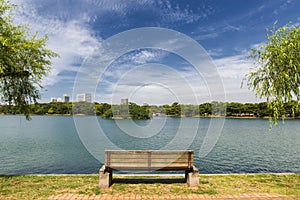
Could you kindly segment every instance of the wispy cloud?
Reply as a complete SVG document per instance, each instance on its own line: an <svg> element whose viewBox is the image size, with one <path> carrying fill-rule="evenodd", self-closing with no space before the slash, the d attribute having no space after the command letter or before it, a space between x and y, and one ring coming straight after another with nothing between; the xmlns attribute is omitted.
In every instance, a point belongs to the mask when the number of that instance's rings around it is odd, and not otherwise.
<svg viewBox="0 0 300 200"><path fill-rule="evenodd" d="M223 22L219 24L214 24L209 26L201 27L200 27L194 32L192 34L193 39L198 40L202 40L219 37L221 35L225 33L232 32L241 31L242 27L239 25L234 25L230 24L227 22Z"/></svg>
<svg viewBox="0 0 300 200"><path fill-rule="evenodd" d="M215 49L210 49L206 52L212 57L218 57L222 56L223 58L224 50L223 48L217 48Z"/></svg>
<svg viewBox="0 0 300 200"><path fill-rule="evenodd" d="M139 65L144 64L150 62L158 62L168 53L160 50L148 49L142 49L140 50L136 50L123 55L117 60L116 61L115 65L119 65L119 67L123 64L125 63L133 65Z"/></svg>
<svg viewBox="0 0 300 200"><path fill-rule="evenodd" d="M160 3L158 7L160 8L158 12L161 18L160 23L168 26L171 24L177 23L181 23L188 24L196 22L199 20L202 20L207 18L214 13L214 11L212 7L207 4L202 4L202 7L198 7L196 14L193 10L189 4L185 4L185 7L181 6L181 7L177 4L173 4L172 1L165 1L164 3Z"/></svg>
<svg viewBox="0 0 300 200"><path fill-rule="evenodd" d="M277 8L273 11L273 14L277 15L282 11L287 9L293 2L293 0L287 0L283 3Z"/></svg>

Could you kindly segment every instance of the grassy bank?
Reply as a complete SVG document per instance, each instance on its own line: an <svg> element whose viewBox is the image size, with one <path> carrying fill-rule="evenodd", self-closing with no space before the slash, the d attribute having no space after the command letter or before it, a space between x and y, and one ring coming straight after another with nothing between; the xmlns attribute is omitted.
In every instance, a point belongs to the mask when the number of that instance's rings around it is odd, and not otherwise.
<svg viewBox="0 0 300 200"><path fill-rule="evenodd" d="M38 176L34 175L14 176L0 176L0 199L32 199L39 198L43 199L52 195L56 195L65 193L84 194L90 195L113 194L122 194L131 193L144 195L163 194L173 194L177 195L184 194L208 194L215 195L230 194L253 193L264 193L279 194L291 196L300 196L300 174L248 174L243 175L200 175L200 186L195 188L188 188L182 177L128 177L114 176L114 184L108 189L98 189L98 175L58 176Z"/></svg>

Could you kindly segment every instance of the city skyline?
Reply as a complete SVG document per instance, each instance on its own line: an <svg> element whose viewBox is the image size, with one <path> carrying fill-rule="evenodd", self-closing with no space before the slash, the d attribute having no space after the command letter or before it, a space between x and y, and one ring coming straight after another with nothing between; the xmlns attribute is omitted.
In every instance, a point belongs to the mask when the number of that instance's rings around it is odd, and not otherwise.
<svg viewBox="0 0 300 200"><path fill-rule="evenodd" d="M20 7L15 14L14 21L19 24L28 24L33 33L37 32L38 36L47 34L49 38L48 47L58 53L60 57L53 60L52 72L44 79L43 84L45 88L41 92L42 98L40 102L47 102L52 97L67 93L73 98L79 93L87 92L92 94L93 98L98 102L119 103L122 97L128 97L131 101L141 104L145 102L152 104L170 104L175 101L185 104L199 102L208 102L216 100L231 102L256 102L265 100L256 99L254 93L248 90L246 83L242 89L241 84L244 77L254 65L247 57L251 48L256 47L266 41L267 29L271 29L277 20L277 28L287 23L298 24L300 17L299 11L300 1L287 0L269 1L260 1L256 0L248 2L233 0L224 2L220 1L154 1L154 0L123 2L118 0L112 1L65 1L11 0ZM207 79L197 72L187 60L174 53L161 49L146 48L136 49L125 53L113 61L104 72L96 77L95 88L89 90L88 85L76 90L76 83L80 74L85 72L88 66L86 62L96 50L104 44L106 40L125 31L144 27L157 27L177 31L196 41L211 58L220 78L218 82L224 89L225 99L219 98L214 89L208 90ZM173 41L162 40L160 45L170 45ZM89 68L89 76L94 74ZM189 55L196 52L188 52Z"/></svg>

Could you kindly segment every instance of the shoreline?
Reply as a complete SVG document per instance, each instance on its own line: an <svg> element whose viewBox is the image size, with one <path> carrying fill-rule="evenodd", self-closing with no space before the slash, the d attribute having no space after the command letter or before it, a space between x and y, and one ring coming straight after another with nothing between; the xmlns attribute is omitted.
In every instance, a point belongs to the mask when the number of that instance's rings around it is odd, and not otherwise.
<svg viewBox="0 0 300 200"><path fill-rule="evenodd" d="M58 174L52 173L54 174L0 174L0 178L3 177L17 177L21 176L40 177L87 177L94 176L98 177L100 175L96 173L84 174ZM138 178L142 177L155 178L164 178L162 177L169 178L184 178L185 174L184 173L176 174L172 174L168 173L164 174L158 174L154 173L150 174L138 174L133 173L127 174L120 174L114 173L113 176L116 177L129 177L134 178L134 177ZM203 174L199 173L199 176L205 177L216 176L254 176L259 175L264 176L264 175L285 176L295 176L300 175L300 173L294 173L286 172L288 173L282 172L284 173L235 173L229 174L231 173L223 174Z"/></svg>
<svg viewBox="0 0 300 200"><path fill-rule="evenodd" d="M183 116L179 117L169 116L165 115L167 116L159 116L153 117L149 119L141 119L144 120L150 120L154 118L166 117L167 118L203 118L230 119L258 119L269 120L273 117L268 116L266 117L261 117L243 116L217 116L213 115L209 116L193 116L189 117ZM127 119L119 118L111 119L107 119L103 118L100 116L95 115L77 114L48 114L42 115L32 114L29 116L43 116L50 117L54 116L61 117L88 117L95 116L105 120L129 120ZM285 117L284 119L280 118L279 117L278 121L287 120L300 120L300 117ZM0 113L0 116L20 116L25 117L24 115L20 114L12 115L14 114L6 114Z"/></svg>
<svg viewBox="0 0 300 200"><path fill-rule="evenodd" d="M114 176L121 177L182 177L180 176L184 177L186 175L184 174L154 174L156 173L150 174L133 174L135 173L129 174L116 174L115 172ZM238 176L249 175L283 175L281 176L288 175L300 175L300 173L241 173L223 174L203 174L199 173L199 176L229 176L234 175ZM95 173L91 173L93 174L31 174L13 175L0 175L1 176L63 176L61 177L68 176L99 176L99 174Z"/></svg>

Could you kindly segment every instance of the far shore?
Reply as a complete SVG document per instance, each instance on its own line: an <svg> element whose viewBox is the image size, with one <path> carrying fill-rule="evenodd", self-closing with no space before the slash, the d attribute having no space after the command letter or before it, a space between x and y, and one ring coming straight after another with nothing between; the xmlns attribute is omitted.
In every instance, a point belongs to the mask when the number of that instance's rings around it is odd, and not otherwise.
<svg viewBox="0 0 300 200"><path fill-rule="evenodd" d="M202 116L188 116L190 117L184 116L178 117L166 115L161 115L163 116L155 116L151 118L155 118L161 117L180 118L216 118L235 119L271 119L271 117L269 116L262 117L252 116L218 116L214 115ZM32 114L29 116L64 116L68 117L74 116L79 117L96 116L96 115L77 114L46 114L42 115ZM25 116L21 114L12 115L14 114L6 114L0 113L0 116ZM300 118L300 117L285 117L284 120L299 120ZM125 118L117 117L116 118L108 119L109 120L126 120L129 118ZM100 117L101 119L101 115L96 117ZM279 118L279 120L282 120L282 118ZM104 117L103 119L105 119ZM146 118L145 120L147 120Z"/></svg>

